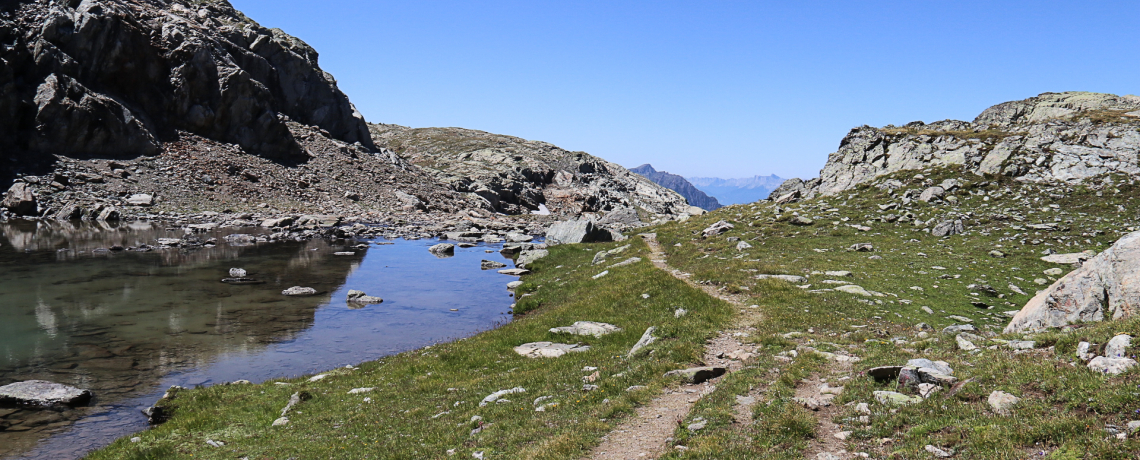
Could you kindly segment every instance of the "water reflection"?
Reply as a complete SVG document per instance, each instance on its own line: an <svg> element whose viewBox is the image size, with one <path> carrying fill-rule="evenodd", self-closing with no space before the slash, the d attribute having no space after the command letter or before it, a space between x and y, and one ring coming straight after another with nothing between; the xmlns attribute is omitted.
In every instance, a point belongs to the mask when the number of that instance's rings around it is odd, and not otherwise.
<svg viewBox="0 0 1140 460"><path fill-rule="evenodd" d="M73 458L120 435L146 427L137 407L151 403L167 386L209 384L240 379L256 381L323 370L333 366L354 363L486 329L507 319L502 315L510 301L502 286L512 278L478 270L483 248L468 249L449 260L438 260L426 252L432 241L399 242L393 246L358 246L360 241L314 241L247 244L248 238L225 238L251 229L223 229L191 236L214 245L137 252L129 249L157 245L160 238L184 238L183 231L150 224L96 227L66 224L22 222L0 226L0 375L0 385L27 379L44 379L91 389L96 397L91 407L59 412L0 409L0 458L23 454L31 458ZM344 300L349 287L385 297L384 304L350 310ZM242 267L263 285L232 285L220 282L232 267ZM280 291L295 285L316 288L318 296L286 297ZM343 250L355 255L333 255Z"/></svg>

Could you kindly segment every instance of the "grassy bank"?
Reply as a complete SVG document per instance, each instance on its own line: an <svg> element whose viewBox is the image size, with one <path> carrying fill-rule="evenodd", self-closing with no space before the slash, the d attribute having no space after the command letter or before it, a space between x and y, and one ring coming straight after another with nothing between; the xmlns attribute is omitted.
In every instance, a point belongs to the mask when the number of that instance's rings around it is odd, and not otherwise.
<svg viewBox="0 0 1140 460"><path fill-rule="evenodd" d="M88 456L92 459L238 458L263 459L312 458L445 458L451 449L461 459L481 451L486 458L574 458L583 455L637 405L650 399L669 383L661 374L691 364L699 358L703 342L729 321L732 309L649 265L645 243L634 237L629 250L596 267L590 263L596 251L615 247L620 244L555 246L548 257L532 265L534 273L526 277L518 310L526 313L508 325L459 341L363 363L355 369L337 369L315 382L304 379L270 381L259 385L222 385L179 392L173 401L176 408L171 421L138 435L138 443L125 438ZM551 359L528 359L513 353L512 347L537 340L590 345L591 350ZM624 330L599 338L550 333L547 329L585 320L609 322ZM648 326L657 326L659 339L648 356L627 360L623 357ZM270 426L295 392L312 397L291 409L288 426ZM523 387L526 393L506 395L511 402L478 406L482 399L495 391ZM597 390L583 391L586 366L598 368ZM592 279L609 265L636 255L643 261L610 269L608 276ZM551 395L541 404L556 403L536 413L534 399ZM682 320L674 318L674 310L680 306L692 312ZM354 388L374 388L367 392L348 394ZM632 385L644 385L645 389L627 392ZM217 448L206 441L225 443Z"/></svg>
<svg viewBox="0 0 1140 460"><path fill-rule="evenodd" d="M1115 333L1140 334L1140 321L1109 322L1032 335L1002 334L1011 313L1060 276L1045 273L1055 267L1066 273L1073 268L1041 261L1045 248L1059 252L1102 251L1135 225L1139 209L1135 184L1118 177L1092 187L1046 188L999 179L963 175L952 169L895 174L902 186L896 190L868 185L847 193L779 207L770 203L732 206L684 223L669 224L656 230L671 264L692 274L695 281L747 297L762 308L766 319L748 339L764 347L755 368L736 373L719 383L717 392L701 401L692 414L720 421L697 433L678 433L687 450L672 452L671 458L800 458L831 434L820 430L820 419L790 399L805 377L819 374L844 387L831 420L849 434L841 444L848 453L863 452L874 458L933 458L926 445L954 452L954 458L983 459L1048 458L1138 458L1140 446L1135 434L1119 439L1129 421L1140 420L1140 375L1134 370L1112 378L1089 370L1074 354L1079 340L1103 346ZM879 365L901 365L913 357L948 361L964 385L952 394L946 388L914 406L889 406L877 403L873 390L903 391L893 382L876 382L862 372ZM789 364L771 360L771 355L806 345L825 351L843 350L863 359L845 371L805 354ZM922 190L951 177L964 181L951 201L901 203L905 189ZM938 332L953 324L972 324L979 329L978 351L959 350L954 335ZM937 238L912 221L962 219L967 233ZM759 395L749 424L730 423L735 397L752 390ZM986 398L997 389L1022 398L1009 415L996 415ZM756 274L786 274L808 276L805 289L784 281L756 280ZM723 218L736 226L721 236L701 238L698 231ZM825 281L856 284L876 294L865 296L836 291ZM1014 350L1002 340L1025 339L1036 341L1032 350ZM855 243L872 243L871 253L849 250ZM813 219L811 225L792 225L793 214ZM856 411L857 403L869 403L870 415ZM848 270L852 276L829 276L822 272ZM734 237L753 246L739 251ZM921 322L934 327L923 332L916 328ZM1029 225L1055 224L1055 228L1039 229Z"/></svg>

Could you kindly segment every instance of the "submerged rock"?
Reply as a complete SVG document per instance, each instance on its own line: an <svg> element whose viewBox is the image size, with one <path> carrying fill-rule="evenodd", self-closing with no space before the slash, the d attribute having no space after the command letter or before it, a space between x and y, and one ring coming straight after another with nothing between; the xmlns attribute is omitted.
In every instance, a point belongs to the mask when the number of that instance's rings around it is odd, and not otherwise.
<svg viewBox="0 0 1140 460"><path fill-rule="evenodd" d="M44 380L28 380L0 386L0 407L24 407L35 408L40 407L44 408L56 406L79 406L87 404L92 396L91 391Z"/></svg>
<svg viewBox="0 0 1140 460"><path fill-rule="evenodd" d="M316 289L310 287L294 286L289 288L282 291L282 294L288 296L309 296L317 294Z"/></svg>
<svg viewBox="0 0 1140 460"><path fill-rule="evenodd" d="M383 302L382 298L374 296L368 296L365 292L357 290L350 290L347 294L347 302L364 305L369 304L378 304Z"/></svg>

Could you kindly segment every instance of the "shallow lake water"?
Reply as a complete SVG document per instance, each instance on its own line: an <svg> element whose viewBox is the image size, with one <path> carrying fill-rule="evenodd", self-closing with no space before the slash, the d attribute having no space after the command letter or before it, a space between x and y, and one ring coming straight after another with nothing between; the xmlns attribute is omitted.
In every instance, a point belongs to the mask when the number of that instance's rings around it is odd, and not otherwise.
<svg viewBox="0 0 1140 460"><path fill-rule="evenodd" d="M480 244L472 248L456 248L455 257L439 258L426 251L436 240L358 241L354 240L227 244L225 234L258 233L259 229L223 229L194 235L201 240L218 239L215 247L157 249L147 252L106 250L112 247L156 246L158 238L181 238L184 231L147 223L102 227L38 222L0 223L0 385L35 378L91 389L95 397L90 406L63 411L0 409L0 458L74 458L124 435L148 428L141 409L155 402L170 385L209 385L244 379L252 382L315 373L474 334L508 322L511 298L504 285L517 278L479 269L482 258L511 264L497 252L499 244ZM384 303L361 307L345 302L350 288L384 298ZM220 282L234 266L264 284L233 285ZM297 285L316 288L318 296L286 297L280 291ZM354 255L333 255L346 250Z"/></svg>

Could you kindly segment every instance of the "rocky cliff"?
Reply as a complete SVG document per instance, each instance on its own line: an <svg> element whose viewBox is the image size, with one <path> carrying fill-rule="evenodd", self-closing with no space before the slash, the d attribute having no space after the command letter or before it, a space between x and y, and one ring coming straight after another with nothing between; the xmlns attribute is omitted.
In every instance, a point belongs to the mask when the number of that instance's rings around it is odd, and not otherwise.
<svg viewBox="0 0 1140 460"><path fill-rule="evenodd" d="M903 170L918 170L938 166L960 165L978 175L1004 175L1019 181L1033 183L1074 183L1111 173L1140 174L1140 97L1083 92L1045 93L1028 99L1003 103L987 109L971 122L948 120L933 123L913 122L901 127L890 126L879 128L865 126L853 129L842 141L838 151L831 154L819 177L808 181L789 179L769 196L788 200L819 195L833 195L880 176Z"/></svg>
<svg viewBox="0 0 1140 460"><path fill-rule="evenodd" d="M657 184L675 191L685 198L690 205L698 207L708 211L714 210L722 206L715 197L710 196L698 189L682 176L656 170L649 164L646 164L630 169L630 171L645 177Z"/></svg>
<svg viewBox="0 0 1140 460"><path fill-rule="evenodd" d="M225 0L187 2L112 0L55 0L34 2L13 0L0 4L0 142L6 148L0 154L10 159L21 153L42 157L49 154L134 156L155 154L181 131L240 146L244 151L279 161L303 161L308 157L286 125L290 120L324 130L331 138L373 149L364 119L337 87L333 77L319 68L317 52L304 42L277 29L265 29L237 11Z"/></svg>
<svg viewBox="0 0 1140 460"><path fill-rule="evenodd" d="M482 200L487 208L508 214L547 213L566 217L579 216L624 215L626 223L676 218L689 215L690 207L680 195L620 166L583 152L571 152L548 143L460 128L412 128L386 124L370 124L373 138L377 145L393 150L412 163L429 171L454 190Z"/></svg>

